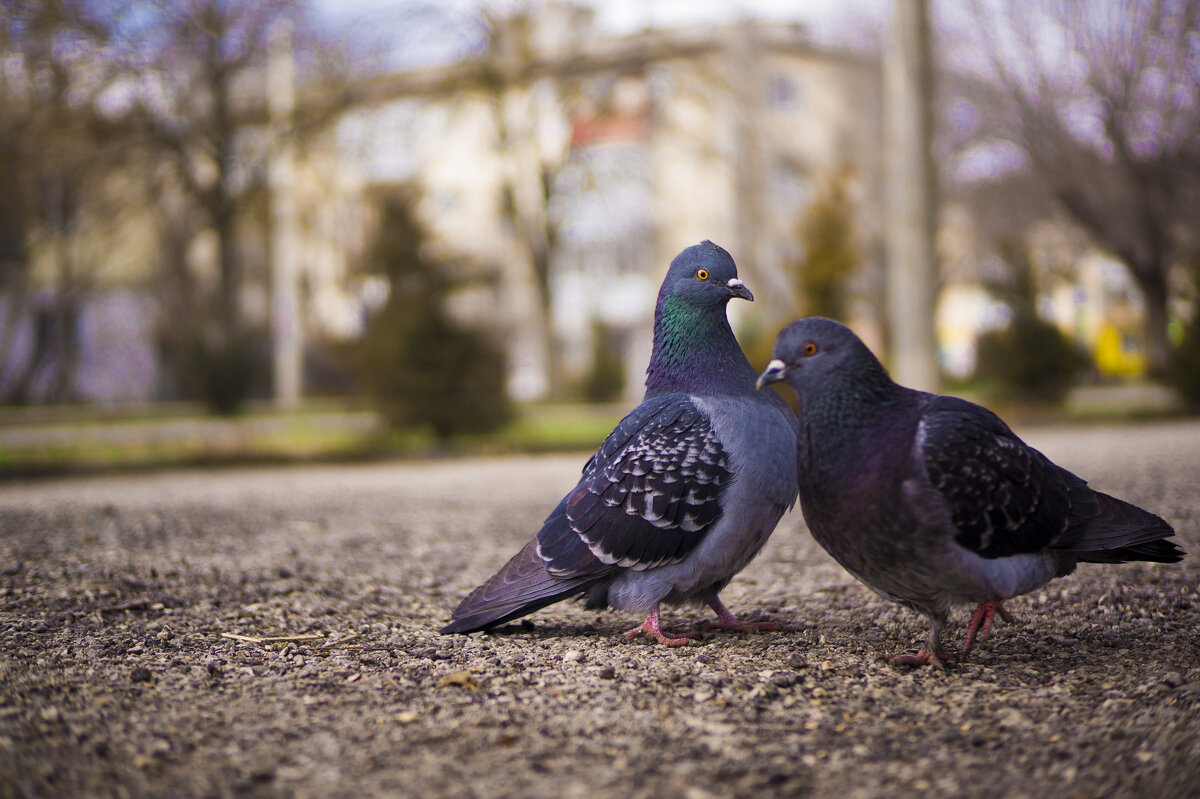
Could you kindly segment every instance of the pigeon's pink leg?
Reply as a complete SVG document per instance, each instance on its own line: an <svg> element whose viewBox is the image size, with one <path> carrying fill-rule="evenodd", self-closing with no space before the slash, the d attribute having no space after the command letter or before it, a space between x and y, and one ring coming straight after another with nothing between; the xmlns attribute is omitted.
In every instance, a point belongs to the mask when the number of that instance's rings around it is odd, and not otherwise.
<svg viewBox="0 0 1200 799"><path fill-rule="evenodd" d="M962 649L964 653L969 653L976 641L984 641L989 636L994 617L998 613L1003 620L1010 623L1015 621L1014 617L1004 608L1001 601L982 603L977 607L968 626L967 632Z"/></svg>
<svg viewBox="0 0 1200 799"><path fill-rule="evenodd" d="M730 612L720 601L715 592L705 592L703 596L705 601L718 616L718 620L714 622L709 622L708 626L715 628L754 633L779 630L781 626L775 622L753 620L749 621L741 621Z"/></svg>
<svg viewBox="0 0 1200 799"><path fill-rule="evenodd" d="M657 609L650 613L642 624L624 633L625 638L630 639L643 634L666 646L673 647L687 644L689 640L697 637L697 633L692 632L679 634L665 633L661 628Z"/></svg>

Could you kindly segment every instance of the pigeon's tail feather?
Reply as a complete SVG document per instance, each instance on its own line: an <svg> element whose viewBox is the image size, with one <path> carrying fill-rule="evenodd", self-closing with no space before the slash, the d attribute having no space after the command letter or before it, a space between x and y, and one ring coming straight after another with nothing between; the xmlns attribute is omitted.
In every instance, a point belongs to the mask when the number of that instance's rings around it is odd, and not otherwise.
<svg viewBox="0 0 1200 799"><path fill-rule="evenodd" d="M1144 561L1160 563L1175 563L1181 561L1186 553L1174 543L1162 540L1157 540L1131 546L1093 552L1082 552L1076 553L1078 561L1096 563L1124 563L1132 561Z"/></svg>
<svg viewBox="0 0 1200 799"><path fill-rule="evenodd" d="M1145 561L1165 563L1179 562L1185 554L1175 543L1164 540L1174 535L1174 530L1165 520L1137 506L1100 492L1094 492L1100 513L1077 527L1071 544L1063 548L1072 552L1081 562L1106 563L1121 563L1131 561Z"/></svg>
<svg viewBox="0 0 1200 799"><path fill-rule="evenodd" d="M559 601L587 591L596 580L594 575L563 579L555 578L548 573L542 560L537 553L537 539L531 541L494 575L468 595L453 612L451 622L441 629L442 634L468 633L489 628L520 617Z"/></svg>

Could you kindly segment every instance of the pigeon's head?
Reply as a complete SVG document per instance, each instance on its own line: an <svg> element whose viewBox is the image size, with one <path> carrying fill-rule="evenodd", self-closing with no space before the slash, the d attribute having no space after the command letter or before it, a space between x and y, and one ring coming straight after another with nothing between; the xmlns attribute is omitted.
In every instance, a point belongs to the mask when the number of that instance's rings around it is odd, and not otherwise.
<svg viewBox="0 0 1200 799"><path fill-rule="evenodd" d="M681 252L672 262L660 290L660 302L669 295L697 307L722 307L734 296L753 302L753 295L738 277L736 264L727 251L707 240Z"/></svg>
<svg viewBox="0 0 1200 799"><path fill-rule="evenodd" d="M775 342L773 359L758 379L756 387L761 388L767 384L785 381L799 394L803 395L809 389L824 386L838 378L865 378L889 380L882 366L871 352L849 328L836 321L819 317L810 317L793 322L780 333Z"/></svg>

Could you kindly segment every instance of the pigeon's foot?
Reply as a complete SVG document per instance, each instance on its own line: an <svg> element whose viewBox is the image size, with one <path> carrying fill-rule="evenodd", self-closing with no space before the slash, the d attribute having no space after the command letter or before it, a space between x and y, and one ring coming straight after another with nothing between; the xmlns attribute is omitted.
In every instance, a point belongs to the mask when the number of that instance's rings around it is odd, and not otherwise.
<svg viewBox="0 0 1200 799"><path fill-rule="evenodd" d="M668 647L684 646L699 635L694 632L676 634L666 633L661 629L658 612L653 610L642 624L624 633L624 638L631 639L643 634Z"/></svg>
<svg viewBox="0 0 1200 799"><path fill-rule="evenodd" d="M942 668L948 663L953 662L954 657L949 653L939 651L933 652L926 649L922 649L915 653L907 652L894 655L889 658L892 665L901 666L920 666L929 665Z"/></svg>
<svg viewBox="0 0 1200 799"><path fill-rule="evenodd" d="M704 626L714 629L720 629L751 633L781 630L781 625L775 622L759 620L752 620L742 621L732 614L720 601L715 592L707 592L704 597L705 601L718 617L716 621L706 622Z"/></svg>
<svg viewBox="0 0 1200 799"><path fill-rule="evenodd" d="M963 653L970 652L975 643L984 641L988 638L995 615L999 615L1001 619L1009 623L1014 623L1015 619L1003 606L1001 601L982 603L977 607L968 626L962 649Z"/></svg>

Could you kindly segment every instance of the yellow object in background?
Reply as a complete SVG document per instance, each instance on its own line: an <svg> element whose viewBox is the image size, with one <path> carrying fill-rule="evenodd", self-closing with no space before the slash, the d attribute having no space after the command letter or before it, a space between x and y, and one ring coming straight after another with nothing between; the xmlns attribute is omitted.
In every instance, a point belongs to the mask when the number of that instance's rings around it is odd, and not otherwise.
<svg viewBox="0 0 1200 799"><path fill-rule="evenodd" d="M1094 356L1098 370L1105 376L1140 376L1146 372L1146 359L1140 338L1137 334L1118 330L1115 326L1110 324L1104 326L1097 340Z"/></svg>

